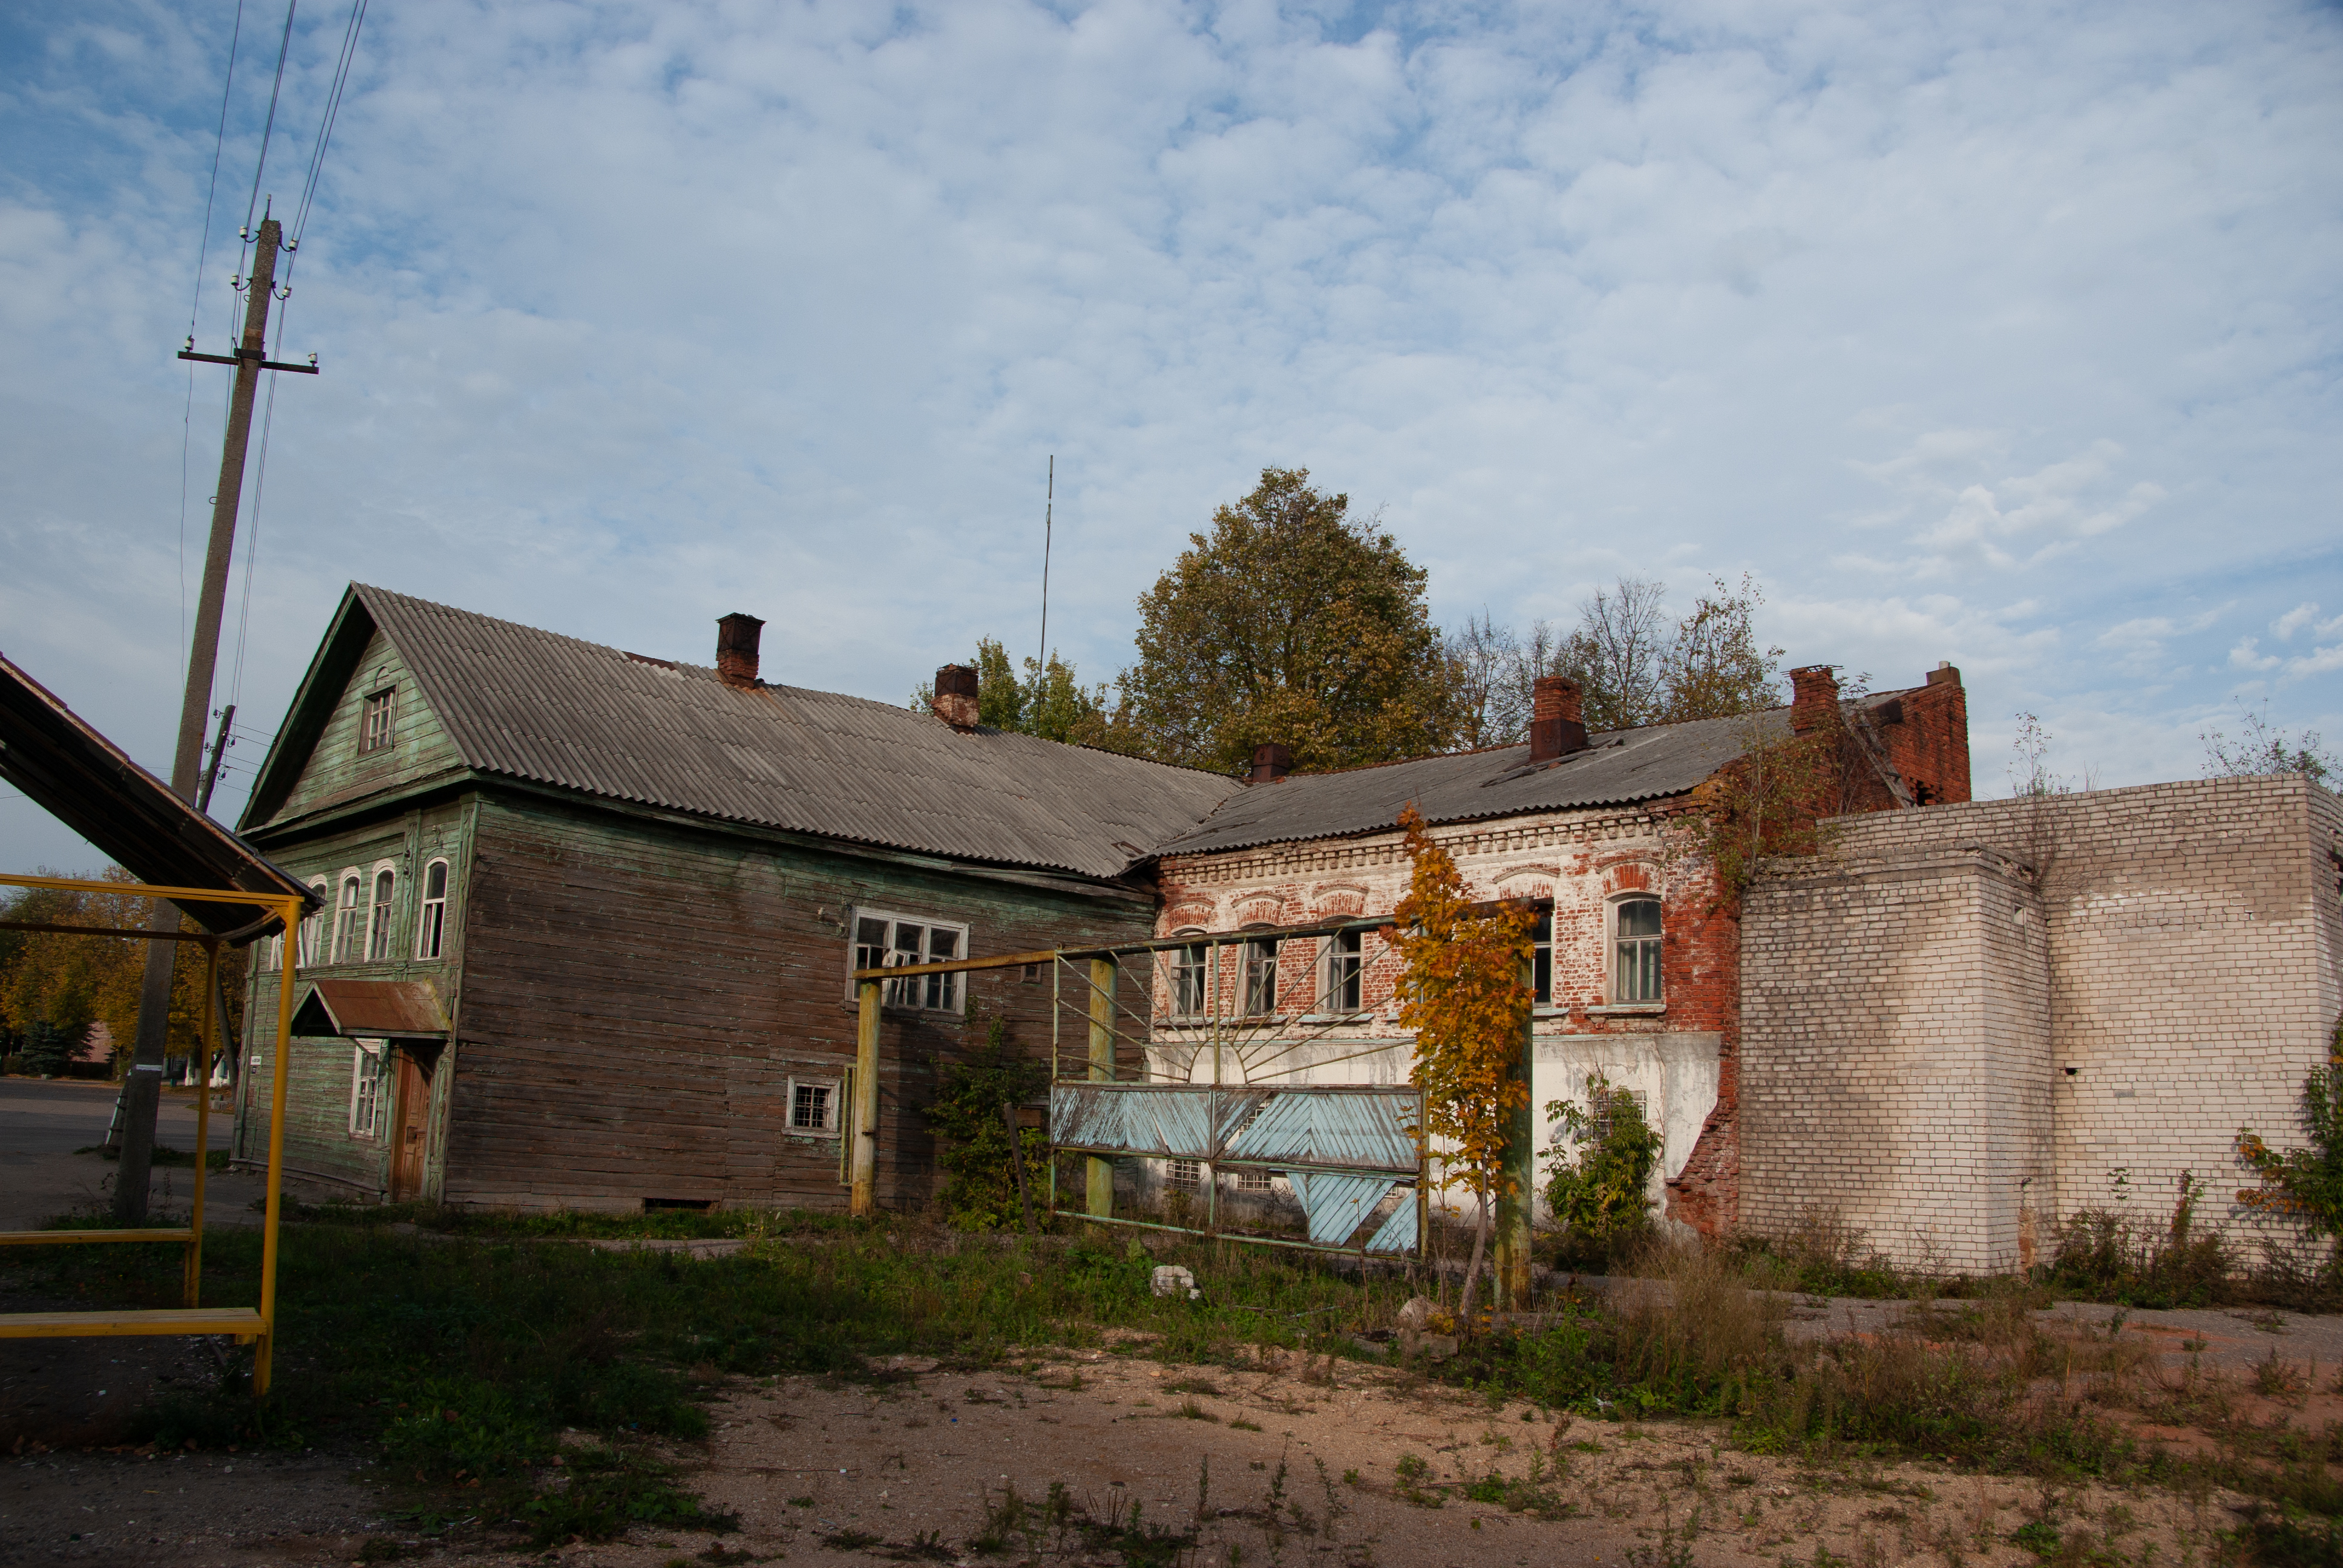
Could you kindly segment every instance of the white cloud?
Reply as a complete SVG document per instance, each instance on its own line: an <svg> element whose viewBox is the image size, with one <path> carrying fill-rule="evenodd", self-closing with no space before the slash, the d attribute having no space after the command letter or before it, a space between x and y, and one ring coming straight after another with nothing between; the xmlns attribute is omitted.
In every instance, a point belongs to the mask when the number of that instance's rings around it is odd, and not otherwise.
<svg viewBox="0 0 2343 1568"><path fill-rule="evenodd" d="M1618 570L1760 576L1776 641L1902 683L1945 657L1963 666L1979 719L2024 707L2103 739L2114 781L2194 771L2178 714L2217 696L2232 634L2197 621L2217 602L2257 628L2343 593L2329 499L2338 489L2343 219L2329 197L2343 138L2343 16L2277 0L1966 13L1918 6L1438 8L1317 15L1262 0L1075 4L504 6L412 0L373 10L297 278L285 348L322 352L327 374L279 388L241 700L256 715L280 709L343 580L357 577L647 651L707 658L716 614L756 611L782 678L896 699L980 634L1034 637L1042 465L1059 459L1051 633L1091 675L1128 658L1132 598L1262 463L1302 464L1385 517L1430 574L1438 614L1556 615ZM228 19L213 10L94 0L0 17L0 118L12 155L0 202L0 330L43 377L0 390L2 642L149 762L168 741L179 642L182 336ZM289 202L339 31L324 11L297 28L268 187ZM222 179L225 233L240 222L268 75L247 37ZM2273 637L2306 703L2343 626L2307 621ZM195 532L216 447L220 382L201 369L191 431ZM234 244L214 245L197 332L228 331ZM62 855L0 817L0 859Z"/></svg>
<svg viewBox="0 0 2343 1568"><path fill-rule="evenodd" d="M2319 607L2314 602L2304 602L2272 621L2269 629L2280 641L2290 640L2298 631L2316 621Z"/></svg>
<svg viewBox="0 0 2343 1568"><path fill-rule="evenodd" d="M2233 668L2251 670L2266 670L2278 668L2284 661L2278 656L2259 653L2258 638L2242 637L2228 651L2228 664Z"/></svg>

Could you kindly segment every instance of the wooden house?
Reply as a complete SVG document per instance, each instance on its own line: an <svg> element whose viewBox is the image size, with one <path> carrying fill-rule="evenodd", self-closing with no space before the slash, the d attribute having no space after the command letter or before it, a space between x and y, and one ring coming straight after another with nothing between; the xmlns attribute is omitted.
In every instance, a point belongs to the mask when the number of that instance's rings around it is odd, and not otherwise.
<svg viewBox="0 0 2343 1568"><path fill-rule="evenodd" d="M650 658L356 585L337 609L258 777L242 831L323 896L325 910L302 929L287 1137L288 1174L341 1196L524 1207L845 1206L840 1123L856 1036L853 968L1144 939L1156 926L1151 850L1212 812L1234 780L980 727L972 669L945 667L931 713L759 679L758 619L724 617L713 668ZM878 1198L890 1206L921 1203L933 1187L932 1144L920 1114L938 1071L998 1014L1031 1050L1047 1044L1049 977L1038 968L900 982L889 990L881 1043ZM265 1148L275 1018L256 1006L239 1091L238 1154ZM282 963L281 938L255 953L256 980Z"/></svg>

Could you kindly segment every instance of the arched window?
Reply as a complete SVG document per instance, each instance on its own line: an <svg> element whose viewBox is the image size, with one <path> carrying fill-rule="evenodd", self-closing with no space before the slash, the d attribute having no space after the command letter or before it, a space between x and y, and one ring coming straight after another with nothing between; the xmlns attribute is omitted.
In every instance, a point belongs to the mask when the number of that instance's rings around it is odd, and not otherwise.
<svg viewBox="0 0 2343 1568"><path fill-rule="evenodd" d="M318 907L302 918L298 930L297 962L304 970L319 963L319 945L328 903L327 893L328 884L323 877L313 879L309 885L318 896Z"/></svg>
<svg viewBox="0 0 2343 1568"><path fill-rule="evenodd" d="M367 957L369 962L387 961L389 956L396 874L388 869L379 869L374 876L372 902L368 928L369 936Z"/></svg>
<svg viewBox="0 0 2343 1568"><path fill-rule="evenodd" d="M435 859L427 864L425 870L418 915L417 958L424 960L438 960L443 954L448 874L448 861Z"/></svg>
<svg viewBox="0 0 2343 1568"><path fill-rule="evenodd" d="M1662 963L1662 907L1660 899L1647 894L1638 894L1616 900L1613 906L1614 935L1613 1003L1658 1002L1664 1000Z"/></svg>
<svg viewBox="0 0 2343 1568"><path fill-rule="evenodd" d="M363 960L364 923L367 911L363 879L359 872L353 869L345 872L342 879L338 906L337 910L331 961L337 963L354 963Z"/></svg>
<svg viewBox="0 0 2343 1568"><path fill-rule="evenodd" d="M1200 942L1172 950L1170 955L1172 976L1172 1011L1176 1018L1199 1018L1207 1011L1207 985L1208 945ZM1182 931L1179 935L1202 934Z"/></svg>
<svg viewBox="0 0 2343 1568"><path fill-rule="evenodd" d="M1265 1017L1276 1013L1278 1002L1278 940L1272 937L1257 937L1246 940L1242 949L1243 1014L1252 1017Z"/></svg>
<svg viewBox="0 0 2343 1568"><path fill-rule="evenodd" d="M1363 930L1354 930L1334 933L1328 943L1325 1009L1336 1014L1354 1014L1363 1010Z"/></svg>

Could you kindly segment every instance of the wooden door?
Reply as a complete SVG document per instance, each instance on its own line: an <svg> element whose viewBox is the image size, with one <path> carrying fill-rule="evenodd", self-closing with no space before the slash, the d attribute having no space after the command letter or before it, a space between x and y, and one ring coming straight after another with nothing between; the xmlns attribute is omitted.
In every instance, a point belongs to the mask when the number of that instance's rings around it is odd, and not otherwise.
<svg viewBox="0 0 2343 1568"><path fill-rule="evenodd" d="M393 1202L415 1199L422 1193L425 1171L425 1151L430 1109L430 1077L409 1051L397 1051L396 1120L389 1197Z"/></svg>

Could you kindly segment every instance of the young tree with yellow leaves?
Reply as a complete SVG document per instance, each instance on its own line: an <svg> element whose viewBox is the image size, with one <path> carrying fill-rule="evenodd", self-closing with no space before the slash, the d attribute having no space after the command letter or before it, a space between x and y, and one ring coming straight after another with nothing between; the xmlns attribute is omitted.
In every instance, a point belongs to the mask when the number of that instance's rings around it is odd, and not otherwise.
<svg viewBox="0 0 2343 1568"><path fill-rule="evenodd" d="M1497 1202L1525 1199L1506 1166L1518 1113L1529 1103L1530 1087L1521 1070L1523 1038L1534 999L1526 980L1534 919L1526 908L1473 906L1450 853L1431 838L1422 815L1410 805L1398 819L1413 869L1409 892L1397 908L1393 941L1404 963L1400 1021L1415 1034L1413 1079L1424 1095L1425 1135L1443 1141L1442 1187L1467 1186L1478 1199L1478 1221L1458 1313L1470 1314Z"/></svg>

